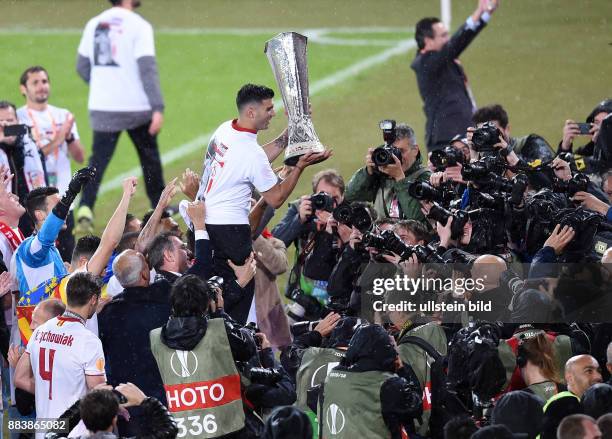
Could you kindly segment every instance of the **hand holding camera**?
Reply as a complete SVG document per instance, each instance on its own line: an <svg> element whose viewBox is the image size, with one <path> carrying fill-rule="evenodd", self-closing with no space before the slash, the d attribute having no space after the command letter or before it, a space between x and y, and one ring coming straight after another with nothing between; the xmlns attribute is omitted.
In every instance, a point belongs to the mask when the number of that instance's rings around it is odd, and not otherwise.
<svg viewBox="0 0 612 439"><path fill-rule="evenodd" d="M303 195L300 199L300 202L298 210L299 218L302 224L308 221L311 217L313 212L312 207L311 197L307 195Z"/></svg>
<svg viewBox="0 0 612 439"><path fill-rule="evenodd" d="M317 332L323 337L327 337L337 325L342 315L335 313L330 313L323 319L317 324L313 330Z"/></svg>
<svg viewBox="0 0 612 439"><path fill-rule="evenodd" d="M121 404L125 407L138 406L146 399L146 395L135 385L129 382L127 383L122 383L114 389L125 398L126 402Z"/></svg>
<svg viewBox="0 0 612 439"><path fill-rule="evenodd" d="M575 232L573 228L566 225L561 230L561 226L557 224L548 239L544 242L544 247L548 246L554 249L556 255L560 255L575 236Z"/></svg>

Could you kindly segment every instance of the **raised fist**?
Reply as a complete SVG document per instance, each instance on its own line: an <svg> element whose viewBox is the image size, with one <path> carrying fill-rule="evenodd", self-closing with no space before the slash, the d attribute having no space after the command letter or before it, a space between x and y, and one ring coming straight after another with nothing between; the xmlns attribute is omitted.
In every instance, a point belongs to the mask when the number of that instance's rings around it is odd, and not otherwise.
<svg viewBox="0 0 612 439"><path fill-rule="evenodd" d="M75 193L79 193L82 189L84 185L92 179L93 179L96 173L96 168L89 166L79 170L75 172L69 184L69 190Z"/></svg>

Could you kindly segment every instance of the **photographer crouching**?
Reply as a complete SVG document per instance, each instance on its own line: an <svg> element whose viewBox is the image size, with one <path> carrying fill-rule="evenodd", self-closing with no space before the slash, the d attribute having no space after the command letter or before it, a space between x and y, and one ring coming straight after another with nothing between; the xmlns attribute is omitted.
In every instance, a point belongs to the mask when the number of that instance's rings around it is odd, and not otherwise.
<svg viewBox="0 0 612 439"><path fill-rule="evenodd" d="M223 312L223 299L217 278L205 282L196 276L188 275L178 279L171 290L171 317L166 325L150 332L151 350L158 365L166 393L169 411L173 414L179 430L178 437L241 438L255 438L261 433L263 426L261 411L279 404L290 404L296 400L288 375L281 369L262 369L261 365L273 366L274 362L269 344L262 334L253 334L249 327L242 327ZM255 339L259 339L259 351Z"/></svg>
<svg viewBox="0 0 612 439"><path fill-rule="evenodd" d="M425 221L418 201L408 194L409 183L415 181L429 181L430 171L422 165L421 157L414 130L406 124L401 123L396 125L394 120L385 120L380 123L385 144L377 148L369 148L366 157L366 166L358 170L349 181L345 197L347 201L366 201L373 202L379 217L384 217Z"/></svg>

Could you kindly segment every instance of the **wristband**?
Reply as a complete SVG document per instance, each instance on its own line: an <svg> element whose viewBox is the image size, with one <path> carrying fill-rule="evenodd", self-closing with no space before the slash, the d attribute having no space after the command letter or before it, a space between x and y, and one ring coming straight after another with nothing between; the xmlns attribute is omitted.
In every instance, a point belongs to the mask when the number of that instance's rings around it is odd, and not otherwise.
<svg viewBox="0 0 612 439"><path fill-rule="evenodd" d="M65 140L66 143L69 144L73 143L76 140L74 135L69 136L71 137L66 137Z"/></svg>

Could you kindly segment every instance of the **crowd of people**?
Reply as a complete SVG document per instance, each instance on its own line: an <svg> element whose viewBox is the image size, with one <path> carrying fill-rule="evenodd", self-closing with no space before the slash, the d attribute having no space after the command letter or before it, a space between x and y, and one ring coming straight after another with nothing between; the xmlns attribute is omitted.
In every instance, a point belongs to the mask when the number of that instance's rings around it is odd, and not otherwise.
<svg viewBox="0 0 612 439"><path fill-rule="evenodd" d="M78 50L78 74L90 84L89 110L95 139L89 165L71 173L70 158L81 164L86 158L72 113L49 104L50 75L43 66L28 67L19 80L25 106L0 101L0 295L4 309L0 316L4 432L16 437L256 438L612 438L612 115L612 100L603 100L581 124L569 119L560 125L561 140L555 149L540 135L511 136L508 114L500 104L477 108L457 58L491 18L498 2L479 1L477 9L451 38L440 20L426 17L416 27L418 52L413 65L427 114L427 159L410 124L381 121L383 145L364 149L363 166L347 179L333 168L314 173L311 194L292 194L304 170L332 158L332 151L302 154L295 165L273 169L271 163L288 148L287 129L265 146L256 141L275 115L272 88L247 83L236 94L237 118L220 124L206 148L201 176L190 169L164 184L156 137L163 123L164 104L159 85L151 25L134 12L138 0L111 0L113 7L88 22ZM134 212L129 205L139 186L137 177L124 178L121 196L100 237L93 235L94 205L100 183L122 130L127 130L141 159L151 212ZM286 213L269 224L291 197ZM276 278L288 274L282 293Z"/></svg>

